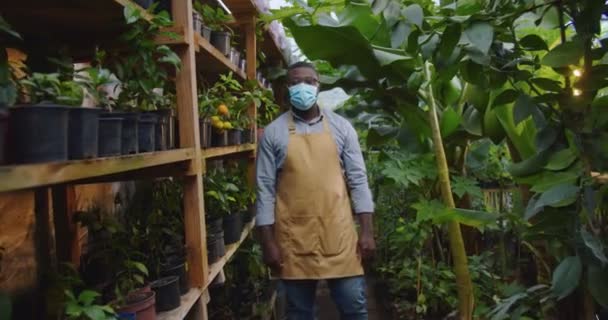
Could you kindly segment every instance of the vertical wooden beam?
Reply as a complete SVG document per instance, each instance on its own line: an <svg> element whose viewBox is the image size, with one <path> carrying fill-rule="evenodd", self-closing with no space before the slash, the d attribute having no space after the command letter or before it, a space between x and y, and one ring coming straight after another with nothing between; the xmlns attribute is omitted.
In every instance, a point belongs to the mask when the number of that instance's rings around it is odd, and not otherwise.
<svg viewBox="0 0 608 320"><path fill-rule="evenodd" d="M74 185L64 185L66 184L52 187L53 220L55 231L55 244L57 261L62 262L70 262L78 267L80 255L77 233L77 227L73 221L73 217L75 210L75 194Z"/></svg>
<svg viewBox="0 0 608 320"><path fill-rule="evenodd" d="M178 49L178 54L182 62L182 66L176 77L177 109L179 124L180 148L195 147L195 156L191 163L188 175L184 180L184 216L186 244L188 255L188 266L189 278L192 286L201 287L207 282L208 270L206 243L206 233L204 217L204 205L202 176L201 167L202 159L200 146L197 95L195 50L194 45L194 32L192 26L192 1L178 0L172 0L172 13L175 26L181 27L185 30L184 35L187 45Z"/></svg>
<svg viewBox="0 0 608 320"><path fill-rule="evenodd" d="M245 34L246 58L246 71L247 79L252 80L256 80L257 66L257 57L256 34L256 13L252 12L252 13L245 14L238 17L239 21L242 21ZM253 139L257 144L257 110L255 104L251 104L248 111L249 116L253 119L252 125ZM251 156L247 170L249 183L252 187L255 183L255 150Z"/></svg>

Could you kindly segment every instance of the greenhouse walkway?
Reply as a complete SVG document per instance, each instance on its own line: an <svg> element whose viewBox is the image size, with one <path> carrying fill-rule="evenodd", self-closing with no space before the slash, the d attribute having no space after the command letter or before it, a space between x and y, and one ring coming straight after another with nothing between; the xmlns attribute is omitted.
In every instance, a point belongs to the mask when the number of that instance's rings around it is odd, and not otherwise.
<svg viewBox="0 0 608 320"><path fill-rule="evenodd" d="M321 281L317 290L317 301L319 309L317 320L335 320L340 319L337 309L331 298L329 289L325 281ZM381 304L377 303L375 298L376 296L374 290L374 280L368 277L367 280L367 296L368 304L369 320L389 320L390 318L388 314L383 309Z"/></svg>

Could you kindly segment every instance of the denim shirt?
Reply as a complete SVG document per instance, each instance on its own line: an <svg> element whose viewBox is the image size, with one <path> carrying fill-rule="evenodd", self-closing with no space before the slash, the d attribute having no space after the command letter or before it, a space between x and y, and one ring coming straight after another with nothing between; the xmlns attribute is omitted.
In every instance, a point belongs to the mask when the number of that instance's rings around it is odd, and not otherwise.
<svg viewBox="0 0 608 320"><path fill-rule="evenodd" d="M340 163L346 178L346 182L350 192L353 209L355 213L373 213L374 207L371 192L369 188L366 170L357 134L350 122L344 118L329 110L322 110L321 115L307 122L293 113L297 134L308 134L322 132L324 128L322 120L325 116L328 121L330 130L335 141ZM266 127L258 146L256 162L257 202L256 225L261 226L274 224L275 218L275 211L277 176L285 161L289 139L288 121L290 110L276 119Z"/></svg>

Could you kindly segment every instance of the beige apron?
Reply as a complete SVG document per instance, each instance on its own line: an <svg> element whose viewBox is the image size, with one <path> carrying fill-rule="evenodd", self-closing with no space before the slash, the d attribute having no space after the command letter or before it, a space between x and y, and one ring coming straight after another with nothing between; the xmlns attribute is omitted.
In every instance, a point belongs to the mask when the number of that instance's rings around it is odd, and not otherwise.
<svg viewBox="0 0 608 320"><path fill-rule="evenodd" d="M340 164L335 141L330 131L327 120L323 117L324 132L303 135L295 133L294 116L289 112L289 136L286 159L278 179L275 215L275 236L282 253L284 263L278 277L284 279L327 279L363 275L363 270L357 250L358 238L346 185Z"/></svg>

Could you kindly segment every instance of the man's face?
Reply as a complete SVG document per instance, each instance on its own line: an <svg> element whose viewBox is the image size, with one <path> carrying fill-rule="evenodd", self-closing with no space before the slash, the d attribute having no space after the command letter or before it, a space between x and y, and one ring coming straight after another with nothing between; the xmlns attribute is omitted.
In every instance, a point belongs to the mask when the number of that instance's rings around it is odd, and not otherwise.
<svg viewBox="0 0 608 320"><path fill-rule="evenodd" d="M290 87L296 85L300 83L304 83L318 87L319 87L319 81L317 73L313 69L306 67L301 67L290 70L288 73L288 78L287 85Z"/></svg>

